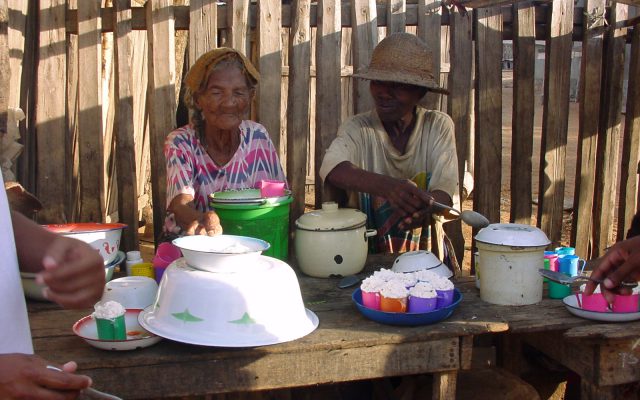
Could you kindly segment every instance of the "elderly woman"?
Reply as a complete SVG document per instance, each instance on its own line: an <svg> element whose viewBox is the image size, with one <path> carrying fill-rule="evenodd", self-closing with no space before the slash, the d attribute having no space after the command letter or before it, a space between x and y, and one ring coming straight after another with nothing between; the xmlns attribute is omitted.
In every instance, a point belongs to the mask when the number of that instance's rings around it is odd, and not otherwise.
<svg viewBox="0 0 640 400"><path fill-rule="evenodd" d="M165 239L184 234L188 235L199 234L214 235L222 233L220 221L215 212L208 207L208 196L215 192L231 189L254 188L262 179L286 180L274 146L264 126L246 119L259 77L258 73L248 59L236 50L229 48L219 48L202 55L192 67L185 78L186 90L184 100L192 115L191 123L172 132L166 139L164 150L167 166L167 216L164 229Z"/></svg>
<svg viewBox="0 0 640 400"><path fill-rule="evenodd" d="M397 33L388 36L375 47L369 68L354 77L370 80L370 90L376 109L349 118L339 127L338 135L326 152L319 174L328 186L346 191L349 206L359 208L367 214L369 227L377 229L376 252L401 252L420 249L431 250L430 225L435 220L437 247L433 250L444 260L447 251L437 251L444 243L444 233L440 225L445 219L433 212L432 201L459 207L458 167L453 123L449 116L439 111L427 110L418 104L428 91L444 92L435 82L432 72L430 52L426 44L414 35L406 33Z"/></svg>

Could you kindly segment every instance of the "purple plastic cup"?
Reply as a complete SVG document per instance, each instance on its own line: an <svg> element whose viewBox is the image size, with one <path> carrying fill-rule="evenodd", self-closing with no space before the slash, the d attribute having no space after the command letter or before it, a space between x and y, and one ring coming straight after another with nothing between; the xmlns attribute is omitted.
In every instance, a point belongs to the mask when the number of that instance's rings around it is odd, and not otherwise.
<svg viewBox="0 0 640 400"><path fill-rule="evenodd" d="M380 310L380 294L377 292L371 292L361 291L363 305L368 308L375 310Z"/></svg>
<svg viewBox="0 0 640 400"><path fill-rule="evenodd" d="M409 295L408 300L407 313L422 313L429 312L435 310L438 299L437 297L427 298L416 297Z"/></svg>
<svg viewBox="0 0 640 400"><path fill-rule="evenodd" d="M446 307L452 304L453 300L454 290L452 289L448 289L450 290L436 290L437 296L437 301L436 308L438 309Z"/></svg>

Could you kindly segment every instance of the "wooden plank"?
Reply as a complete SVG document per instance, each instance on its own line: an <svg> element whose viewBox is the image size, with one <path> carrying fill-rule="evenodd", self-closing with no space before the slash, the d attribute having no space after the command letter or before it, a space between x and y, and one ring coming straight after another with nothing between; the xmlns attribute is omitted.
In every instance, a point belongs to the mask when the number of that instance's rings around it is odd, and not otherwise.
<svg viewBox="0 0 640 400"><path fill-rule="evenodd" d="M21 0L8 0L7 3L9 13L7 16L8 20L8 51L10 75L10 90L8 94L8 107L20 108L20 85L23 69L22 65L25 54L25 40L27 25L27 18L28 2ZM10 21L8 15L11 15Z"/></svg>
<svg viewBox="0 0 640 400"><path fill-rule="evenodd" d="M294 199L290 211L290 232L294 232L296 219L304 213L305 201L305 188L307 172L307 152L310 131L309 118L310 71L311 55L311 29L309 23L310 0L294 0L292 5L295 10L294 23L290 31L289 50L289 65L287 115L287 176Z"/></svg>
<svg viewBox="0 0 640 400"><path fill-rule="evenodd" d="M604 19L591 20L589 15L597 15L605 6L605 0L586 0L585 7L584 24L587 28L582 42L582 59L579 95L581 99L579 106L579 124L574 203L574 216L572 220L571 239L570 245L576 248L576 253L588 259L592 257L592 234L593 212L596 166L597 144L599 132L598 122L600 111L600 101L603 47L603 31Z"/></svg>
<svg viewBox="0 0 640 400"><path fill-rule="evenodd" d="M67 222L67 215L65 211L67 183L65 177L68 155L67 147L61 144L66 143L65 136L66 129L65 122L66 105L64 99L66 80L66 39L64 22L66 4L66 0L44 0L40 2L39 14L40 27L37 78L36 126L37 148L37 196L43 204L43 209L38 213L39 221L45 223L56 223Z"/></svg>
<svg viewBox="0 0 640 400"><path fill-rule="evenodd" d="M511 4L521 2L527 0L456 0L455 4L456 3L462 6L470 8L481 8L494 7L507 4Z"/></svg>
<svg viewBox="0 0 640 400"><path fill-rule="evenodd" d="M250 0L231 0L227 2L227 14L228 28L230 31L229 37L230 41L226 46L234 48L242 52L248 56L249 54L249 16Z"/></svg>
<svg viewBox="0 0 640 400"><path fill-rule="evenodd" d="M569 106L570 69L572 45L571 33L573 26L573 0L557 0L552 3L549 23L550 29L546 44L543 117L540 162L538 216L537 224L546 234L552 242L552 247L560 244L562 225L565 179L565 164Z"/></svg>
<svg viewBox="0 0 640 400"><path fill-rule="evenodd" d="M432 399L447 399L454 400L456 396L457 371L449 371L447 372L442 372L433 374L433 384Z"/></svg>
<svg viewBox="0 0 640 400"><path fill-rule="evenodd" d="M336 135L341 119L342 100L341 95L341 49L342 45L340 4L340 0L320 0L318 4L318 25L316 37L316 68L317 74L316 83L316 106L315 157L315 203L316 207L320 206L325 198L322 181L319 176L318 172L326 150ZM325 118L330 115L335 118Z"/></svg>
<svg viewBox="0 0 640 400"><path fill-rule="evenodd" d="M265 126L273 142L281 157L284 153L284 148L280 147L281 139L281 92L282 56L280 33L281 23L281 2L276 0L259 1L258 22L258 67L261 77L258 89L258 121Z"/></svg>
<svg viewBox="0 0 640 400"><path fill-rule="evenodd" d="M189 66L192 66L199 57L205 53L217 47L218 40L217 35L217 2L214 0L190 0L189 39Z"/></svg>
<svg viewBox="0 0 640 400"><path fill-rule="evenodd" d="M633 29L627 90L627 97L625 123L621 161L622 168L621 172L617 238L622 240L631 225L631 221L638 207L638 182L640 143L640 49L640 24Z"/></svg>
<svg viewBox="0 0 640 400"><path fill-rule="evenodd" d="M82 68L78 68L78 103L79 107L78 124L78 132L80 188L80 221L103 222L106 215L105 202L105 171L101 100L102 86L102 56L101 35L100 0L78 1L78 56L82 63Z"/></svg>
<svg viewBox="0 0 640 400"><path fill-rule="evenodd" d="M132 31L131 35L132 43L132 71L141 71L133 81L132 93L134 101L133 104L133 122L135 143L136 165L136 171L138 179L138 184L137 189L141 197L146 195L146 202L142 203L139 197L139 209L151 203L150 199L152 195L144 190L151 173L150 168L150 141L149 114L147 109L148 83L149 72L147 64L148 54L148 43L146 31ZM151 225L152 221L145 221L145 224Z"/></svg>
<svg viewBox="0 0 640 400"><path fill-rule="evenodd" d="M7 109L9 105L10 81L10 70L8 26L9 24L9 8L7 0L0 0L0 86L0 135L6 134L7 130L8 114Z"/></svg>
<svg viewBox="0 0 640 400"><path fill-rule="evenodd" d="M387 2L387 35L397 32L404 32L406 24L406 0L391 0Z"/></svg>
<svg viewBox="0 0 640 400"><path fill-rule="evenodd" d="M459 182L463 181L465 161L469 158L469 144L471 132L471 113L472 67L473 63L472 54L471 25L472 17L471 13L462 13L456 10L451 14L451 29L450 59L451 65L457 66L449 73L448 88L450 93L447 97L447 109L454 123L458 162ZM444 225L446 234L451 237L458 261L461 265L464 255L464 243L460 220Z"/></svg>
<svg viewBox="0 0 640 400"><path fill-rule="evenodd" d="M500 221L500 208L502 152L502 42L501 34L502 28L502 15L499 8L480 8L476 10L477 16L476 30L477 34L475 50L476 64L475 111L476 120L475 127L475 145L474 164L475 172L474 195L474 209L487 217L491 221Z"/></svg>
<svg viewBox="0 0 640 400"><path fill-rule="evenodd" d="M134 135L133 96L132 46L131 29L131 0L117 0L113 2L116 19L114 25L116 29L114 48L115 78L116 118L115 122L116 140L116 159L118 195L118 212L120 221L128 225L123 234L121 247L126 251L139 249L138 230L138 198L135 137Z"/></svg>
<svg viewBox="0 0 640 400"><path fill-rule="evenodd" d="M510 187L511 197L510 222L531 225L532 209L532 173L533 139L535 107L535 94L534 90L535 74L535 7L532 1L514 3L513 12L516 17L514 21L514 28L513 55L514 59L513 80L514 84L513 93L512 142Z"/></svg>
<svg viewBox="0 0 640 400"><path fill-rule="evenodd" d="M351 7L353 62L354 72L358 72L362 69L368 67L374 47L378 44L377 17L377 10L375 4L375 0L352 0ZM369 81L362 79L355 79L353 82L353 93L354 110L356 114L373 109L373 102L369 90Z"/></svg>
<svg viewBox="0 0 640 400"><path fill-rule="evenodd" d="M621 131L622 92L624 73L626 28L621 29L609 29L605 35L605 49L604 54L599 133L597 146L598 150L596 160L596 179L594 199L594 220L593 224L594 246L592 256L597 257L603 254L606 248L613 242L614 226L614 217L619 164L618 159ZM611 10L610 26L615 27L627 18L628 12L628 6L622 4L614 3Z"/></svg>
<svg viewBox="0 0 640 400"><path fill-rule="evenodd" d="M78 54L79 42L78 34L67 35L67 52L66 56L67 62L66 104L67 108L66 116L67 128L66 136L67 140L66 147L70 153L67 162L67 168L65 172L65 178L68 186L67 195L67 218L71 221L75 221L79 220L81 198L80 175L79 170L80 166L79 149L79 103L78 98L79 92L78 88L79 82L79 58ZM72 8L77 10L77 0L70 0L67 4L67 8Z"/></svg>
<svg viewBox="0 0 640 400"><path fill-rule="evenodd" d="M439 84L443 84L440 81L441 59L441 31L442 9L441 0L418 0L418 17L417 36L427 43L432 53L432 60L433 74ZM427 109L438 109L443 96L436 93L428 92L422 102Z"/></svg>
<svg viewBox="0 0 640 400"><path fill-rule="evenodd" d="M175 35L173 14L170 0L157 0L146 3L147 13L147 20L152 22L152 28L148 31L149 51L150 57L148 65L149 71L149 90L151 94L149 99L151 170L153 213L154 234L157 239L163 227L166 208L166 166L163 151L164 140L169 133L175 129L175 63L166 61L174 59L175 49Z"/></svg>

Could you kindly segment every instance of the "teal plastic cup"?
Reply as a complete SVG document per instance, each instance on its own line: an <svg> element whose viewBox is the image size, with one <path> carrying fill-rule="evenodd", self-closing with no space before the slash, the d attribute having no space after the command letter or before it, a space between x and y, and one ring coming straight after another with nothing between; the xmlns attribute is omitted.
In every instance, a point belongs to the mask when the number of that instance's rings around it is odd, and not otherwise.
<svg viewBox="0 0 640 400"><path fill-rule="evenodd" d="M122 315L112 319L94 318L96 320L98 336L99 340L126 340L127 336L126 333L125 316L123 313Z"/></svg>
<svg viewBox="0 0 640 400"><path fill-rule="evenodd" d="M563 299L571 294L571 287L556 282L550 281L548 283L548 294L549 298L554 299Z"/></svg>

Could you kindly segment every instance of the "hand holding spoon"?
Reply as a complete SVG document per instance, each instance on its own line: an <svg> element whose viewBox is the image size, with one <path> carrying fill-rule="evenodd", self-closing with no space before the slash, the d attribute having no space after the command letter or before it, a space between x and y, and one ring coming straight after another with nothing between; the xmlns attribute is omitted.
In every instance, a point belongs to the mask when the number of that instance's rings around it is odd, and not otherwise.
<svg viewBox="0 0 640 400"><path fill-rule="evenodd" d="M431 206L437 212L450 219L455 219L459 218L468 225L477 228L484 228L490 224L489 220L483 215L477 212L469 210L460 211L454 208L435 201L434 201Z"/></svg>

